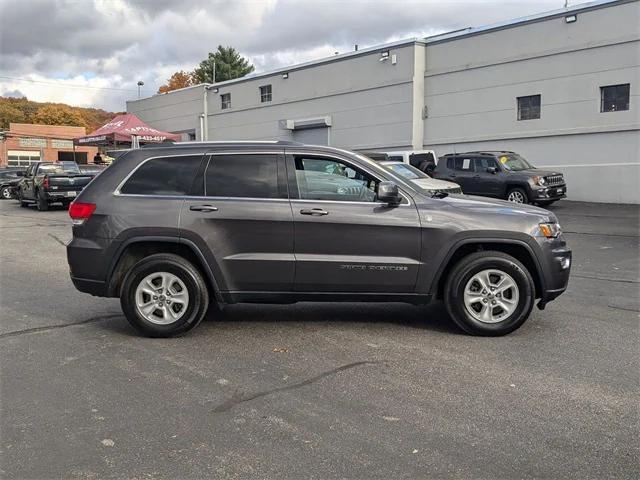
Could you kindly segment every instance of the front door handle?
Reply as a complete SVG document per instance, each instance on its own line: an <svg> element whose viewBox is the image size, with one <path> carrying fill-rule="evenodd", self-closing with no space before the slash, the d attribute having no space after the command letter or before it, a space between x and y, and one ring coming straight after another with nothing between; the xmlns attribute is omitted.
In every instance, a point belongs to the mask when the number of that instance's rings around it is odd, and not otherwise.
<svg viewBox="0 0 640 480"><path fill-rule="evenodd" d="M304 215L323 216L327 215L330 213L329 212L320 208L314 208L310 209L302 209L300 210L300 214Z"/></svg>
<svg viewBox="0 0 640 480"><path fill-rule="evenodd" d="M210 205L194 205L189 207L191 211L212 212L218 211L218 208L214 206Z"/></svg>

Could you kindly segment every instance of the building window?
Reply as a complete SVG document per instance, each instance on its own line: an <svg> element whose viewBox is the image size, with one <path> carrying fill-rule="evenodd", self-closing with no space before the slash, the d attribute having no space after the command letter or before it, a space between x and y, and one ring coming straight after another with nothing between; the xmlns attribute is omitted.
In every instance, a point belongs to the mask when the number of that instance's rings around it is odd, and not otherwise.
<svg viewBox="0 0 640 480"><path fill-rule="evenodd" d="M270 85L264 85L266 86L261 86L259 87L260 91L261 103L270 102L272 101L272 86Z"/></svg>
<svg viewBox="0 0 640 480"><path fill-rule="evenodd" d="M518 120L524 120L539 119L540 117L541 95L530 95L532 96L517 97L518 115Z"/></svg>
<svg viewBox="0 0 640 480"><path fill-rule="evenodd" d="M229 93L225 93L227 94L223 94L220 96L221 102L221 108L223 109L227 109L231 108L231 94Z"/></svg>
<svg viewBox="0 0 640 480"><path fill-rule="evenodd" d="M621 84L617 85L600 87L601 99L601 112L609 112L629 110L630 84Z"/></svg>
<svg viewBox="0 0 640 480"><path fill-rule="evenodd" d="M40 161L40 152L32 151L12 150L8 150L7 155L7 165L15 167L27 167L32 163Z"/></svg>

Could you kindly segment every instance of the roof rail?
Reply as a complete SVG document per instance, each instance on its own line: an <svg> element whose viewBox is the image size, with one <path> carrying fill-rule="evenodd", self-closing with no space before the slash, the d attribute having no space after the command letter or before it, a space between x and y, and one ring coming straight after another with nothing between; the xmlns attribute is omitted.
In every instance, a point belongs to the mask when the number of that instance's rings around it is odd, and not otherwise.
<svg viewBox="0 0 640 480"><path fill-rule="evenodd" d="M252 140L226 140L222 141L184 141L174 142L152 143L141 145L141 148L165 148L178 147L212 145L212 146L219 145L241 144L252 145L297 145L299 146L304 144L298 142L285 140L262 141Z"/></svg>

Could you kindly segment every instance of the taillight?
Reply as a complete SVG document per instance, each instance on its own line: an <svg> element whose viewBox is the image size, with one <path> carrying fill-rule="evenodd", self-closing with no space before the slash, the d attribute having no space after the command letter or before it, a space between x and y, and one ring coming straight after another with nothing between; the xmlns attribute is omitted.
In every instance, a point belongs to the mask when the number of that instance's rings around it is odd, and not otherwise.
<svg viewBox="0 0 640 480"><path fill-rule="evenodd" d="M83 203L74 201L70 205L68 211L74 225L82 225L85 221L91 217L96 208L96 204L92 203Z"/></svg>
<svg viewBox="0 0 640 480"><path fill-rule="evenodd" d="M50 185L49 180L49 179L46 175L43 179L42 183L42 187L45 188L49 188Z"/></svg>

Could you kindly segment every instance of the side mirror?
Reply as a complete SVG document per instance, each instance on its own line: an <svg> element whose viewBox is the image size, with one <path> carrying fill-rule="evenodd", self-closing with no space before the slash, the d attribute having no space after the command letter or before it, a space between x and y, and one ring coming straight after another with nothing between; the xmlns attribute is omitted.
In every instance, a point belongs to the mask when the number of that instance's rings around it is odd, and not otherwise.
<svg viewBox="0 0 640 480"><path fill-rule="evenodd" d="M15 174L16 172L16 176L20 177L24 177L25 176L23 171L16 171Z"/></svg>
<svg viewBox="0 0 640 480"><path fill-rule="evenodd" d="M497 172L497 171L496 167L487 167L487 172L492 174L496 174Z"/></svg>
<svg viewBox="0 0 640 480"><path fill-rule="evenodd" d="M401 198L398 187L394 182L387 181L383 181L378 185L378 189L377 198L381 201L393 206L397 205L401 203Z"/></svg>

